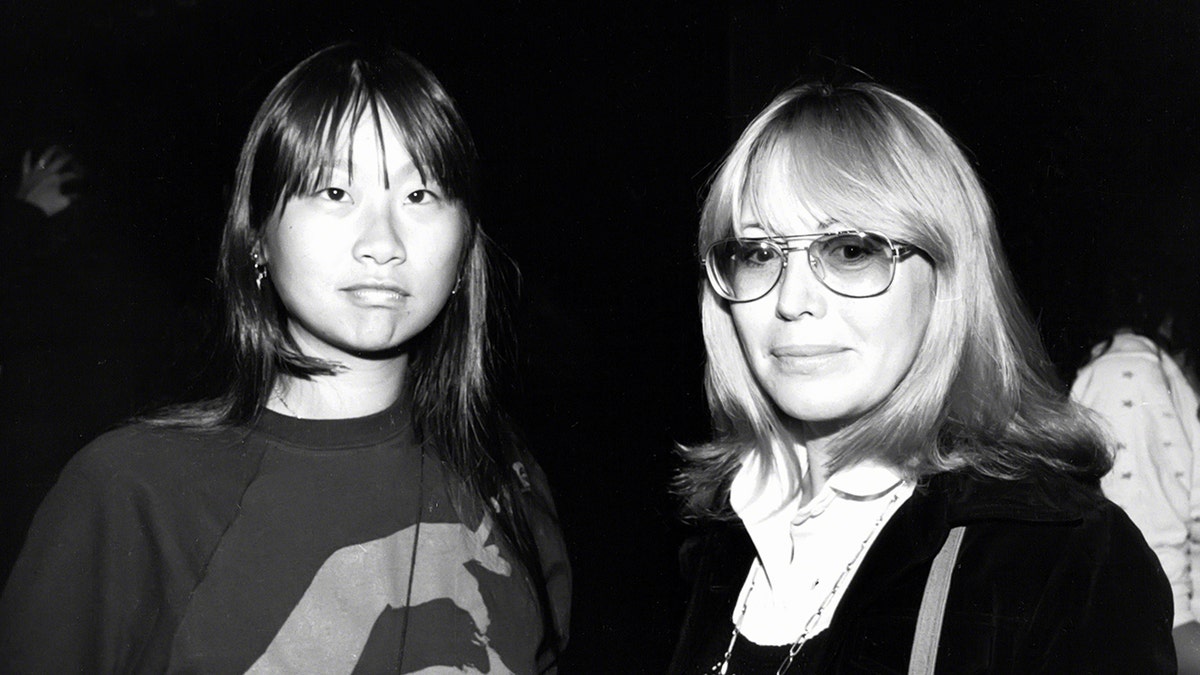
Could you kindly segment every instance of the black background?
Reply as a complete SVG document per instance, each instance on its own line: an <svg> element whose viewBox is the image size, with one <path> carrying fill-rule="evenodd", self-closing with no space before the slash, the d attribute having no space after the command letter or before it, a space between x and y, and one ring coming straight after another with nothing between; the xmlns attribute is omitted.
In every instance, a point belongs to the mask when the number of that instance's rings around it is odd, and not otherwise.
<svg viewBox="0 0 1200 675"><path fill-rule="evenodd" d="M39 382L56 442L44 449L8 448L10 483L20 488L9 520L20 525L61 462L99 430L144 407L182 396L204 353L163 343L200 336L209 324L209 281L237 151L255 108L285 70L320 46L343 39L387 39L429 65L458 100L484 157L485 226L520 270L514 320L520 342L513 405L554 486L576 573L574 621L564 672L662 672L681 608L674 552L684 534L668 491L676 443L703 440L707 425L701 385L703 358L695 298L699 272L693 238L705 183L744 123L784 86L805 74L830 75L850 65L928 105L967 148L994 200L1007 253L1056 364L1069 379L1106 313L1111 282L1149 269L1158 283L1194 291L1200 229L1195 226L1200 11L1191 2L1008 2L973 9L936 3L818 3L682 2L674 3L242 2L231 0L144 0L120 2L5 2L0 158L5 190L12 191L23 150L61 143L88 168L78 207L48 226L89 230L94 251L123 264L93 266L89 283L135 290L99 294L116 306L135 296L141 309L116 322L92 301L85 312L69 291L14 319L35 327L53 317L96 322L85 331L107 357L83 362L68 345L56 351L71 377ZM65 255L44 272L67 276L80 261ZM4 376L13 371L13 355L1 354Z"/></svg>

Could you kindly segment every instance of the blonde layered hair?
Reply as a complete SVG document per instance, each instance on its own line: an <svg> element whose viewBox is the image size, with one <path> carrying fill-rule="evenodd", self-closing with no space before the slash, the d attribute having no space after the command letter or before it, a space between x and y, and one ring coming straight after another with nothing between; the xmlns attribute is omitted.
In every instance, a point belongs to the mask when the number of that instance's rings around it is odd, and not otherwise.
<svg viewBox="0 0 1200 675"><path fill-rule="evenodd" d="M886 399L830 439L830 471L870 458L894 466L915 480L943 471L966 471L997 479L1015 479L1062 471L1094 482L1112 463L1093 427L1064 397L1037 333L1022 304L1002 252L990 204L972 167L952 137L922 108L877 84L860 83L840 86L804 84L785 91L751 122L727 157L712 184L700 219L699 250L733 234L736 217L746 211L768 226L787 216L771 212L781 203L855 227L877 231L919 248L935 269L935 300L923 341L908 372ZM684 450L687 464L677 483L693 515L728 515L725 498L732 475L752 453L764 473L777 472L797 491L801 470L784 417L751 373L735 329L728 304L705 282L700 293L703 329L707 351L706 385L715 438L708 444ZM787 200L765 191L782 185L793 191Z"/></svg>

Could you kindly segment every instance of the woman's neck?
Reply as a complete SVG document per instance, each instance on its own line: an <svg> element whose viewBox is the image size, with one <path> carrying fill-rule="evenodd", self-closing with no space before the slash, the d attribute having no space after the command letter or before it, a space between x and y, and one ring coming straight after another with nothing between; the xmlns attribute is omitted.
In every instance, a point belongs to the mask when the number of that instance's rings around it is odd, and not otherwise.
<svg viewBox="0 0 1200 675"><path fill-rule="evenodd" d="M304 419L346 419L366 416L383 410L392 405L404 390L407 373L407 355L400 355L394 358L376 361L368 360L356 360L352 363L342 362L346 367L331 375L321 375L307 380L283 375L278 379L266 407L278 413Z"/></svg>
<svg viewBox="0 0 1200 675"><path fill-rule="evenodd" d="M798 450L807 453L807 470L802 479L802 491L801 506L808 503L824 486L830 475L827 466L828 456L825 450L827 446L824 439L817 438L805 442Z"/></svg>
<svg viewBox="0 0 1200 675"><path fill-rule="evenodd" d="M801 479L801 506L808 503L824 486L830 475L827 468L828 460L828 438L836 429L822 429L812 424L793 419L786 426L794 439L793 452L804 453L807 460L807 469Z"/></svg>

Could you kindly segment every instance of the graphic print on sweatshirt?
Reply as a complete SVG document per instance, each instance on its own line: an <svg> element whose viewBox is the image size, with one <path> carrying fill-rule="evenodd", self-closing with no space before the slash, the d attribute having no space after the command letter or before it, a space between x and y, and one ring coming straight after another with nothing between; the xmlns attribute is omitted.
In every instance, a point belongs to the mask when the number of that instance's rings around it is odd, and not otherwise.
<svg viewBox="0 0 1200 675"><path fill-rule="evenodd" d="M473 673L503 675L514 673L491 643L488 632L493 622L479 581L488 574L512 578L512 565L502 557L496 544L487 544L492 523L486 517L476 531L461 523L425 523L403 529L387 537L337 550L319 569L308 588L266 650L247 672L255 674L303 672L352 673L372 650L372 634L394 634L394 625L402 625L405 615L413 625L408 632L427 621L439 625L436 638L445 644L445 658L455 663L432 663L427 648L414 656L427 663L411 663L406 659L404 672L434 675L445 673ZM416 562L410 578L409 558L416 538ZM381 649L395 649L393 641L382 637L378 641ZM388 654L376 655L386 661Z"/></svg>

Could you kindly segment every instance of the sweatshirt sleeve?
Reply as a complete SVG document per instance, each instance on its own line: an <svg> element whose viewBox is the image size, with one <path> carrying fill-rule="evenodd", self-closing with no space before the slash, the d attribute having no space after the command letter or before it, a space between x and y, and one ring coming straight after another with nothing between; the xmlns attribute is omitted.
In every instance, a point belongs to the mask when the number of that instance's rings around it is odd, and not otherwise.
<svg viewBox="0 0 1200 675"><path fill-rule="evenodd" d="M150 528L139 515L137 494L114 477L118 472L100 462L86 449L69 464L35 516L22 551L0 598L0 670L6 673L104 673L123 672L135 668L140 647L135 636L147 634L146 626L155 621L157 580L152 562Z"/></svg>

